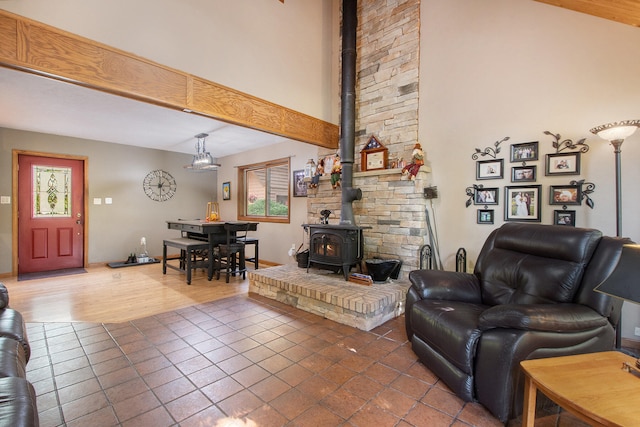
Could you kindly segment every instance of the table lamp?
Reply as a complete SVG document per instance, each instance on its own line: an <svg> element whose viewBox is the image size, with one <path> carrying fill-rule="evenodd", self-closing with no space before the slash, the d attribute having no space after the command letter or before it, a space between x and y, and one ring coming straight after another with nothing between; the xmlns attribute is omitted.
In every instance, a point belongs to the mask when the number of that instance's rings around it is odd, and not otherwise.
<svg viewBox="0 0 640 427"><path fill-rule="evenodd" d="M640 245L636 244L624 244L622 250L621 255L617 264L613 272L601 283L594 290L611 296L617 298L637 304L640 304ZM640 359L637 359L635 369L630 366L625 367L640 374Z"/></svg>

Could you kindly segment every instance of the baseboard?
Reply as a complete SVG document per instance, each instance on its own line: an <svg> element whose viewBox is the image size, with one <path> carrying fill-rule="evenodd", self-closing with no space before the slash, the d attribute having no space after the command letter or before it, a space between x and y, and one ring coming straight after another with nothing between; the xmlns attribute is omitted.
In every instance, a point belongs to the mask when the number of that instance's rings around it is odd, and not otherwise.
<svg viewBox="0 0 640 427"><path fill-rule="evenodd" d="M627 338L622 338L622 342L621 343L622 347L636 349L640 350L640 340L635 340Z"/></svg>
<svg viewBox="0 0 640 427"><path fill-rule="evenodd" d="M267 261L260 259L259 261L259 265L274 266L276 266L281 265L281 264L269 261Z"/></svg>

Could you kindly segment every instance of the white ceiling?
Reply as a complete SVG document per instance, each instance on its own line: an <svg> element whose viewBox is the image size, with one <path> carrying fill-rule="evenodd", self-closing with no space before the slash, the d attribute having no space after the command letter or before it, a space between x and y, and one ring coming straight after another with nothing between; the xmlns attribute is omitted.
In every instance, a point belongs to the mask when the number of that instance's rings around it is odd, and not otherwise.
<svg viewBox="0 0 640 427"><path fill-rule="evenodd" d="M234 125L204 117L133 100L49 78L7 68L0 67L0 127L108 142L176 152L194 154L197 134L207 132L206 147L215 159L289 140L282 137Z"/></svg>

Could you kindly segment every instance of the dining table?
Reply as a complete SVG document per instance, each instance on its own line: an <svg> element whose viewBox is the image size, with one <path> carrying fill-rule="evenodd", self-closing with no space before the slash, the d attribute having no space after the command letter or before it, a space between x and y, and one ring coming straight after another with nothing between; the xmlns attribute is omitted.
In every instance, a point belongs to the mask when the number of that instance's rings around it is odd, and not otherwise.
<svg viewBox="0 0 640 427"><path fill-rule="evenodd" d="M180 231L184 236L191 238L205 240L208 242L208 246L209 254L213 254L216 246L220 244L225 244L227 238L225 224L249 223L248 231L256 231L259 223L248 221L207 221L198 219L192 220L179 219L175 220L166 220L168 229ZM208 280L211 281L213 277L214 267L214 257L208 256Z"/></svg>

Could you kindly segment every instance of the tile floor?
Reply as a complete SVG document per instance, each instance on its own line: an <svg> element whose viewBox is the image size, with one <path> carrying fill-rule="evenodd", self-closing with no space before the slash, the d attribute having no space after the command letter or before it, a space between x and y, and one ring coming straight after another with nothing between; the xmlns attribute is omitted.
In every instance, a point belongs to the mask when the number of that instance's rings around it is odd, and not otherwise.
<svg viewBox="0 0 640 427"><path fill-rule="evenodd" d="M251 427L274 426L501 426L480 404L463 402L452 394L428 369L418 362L406 339L403 316L367 332L333 322L254 294L230 298L120 324L72 323L31 323L27 325L33 354L28 366L28 378L36 387L41 426L128 426L236 426ZM575 426L583 424L563 414L535 423L546 426Z"/></svg>

